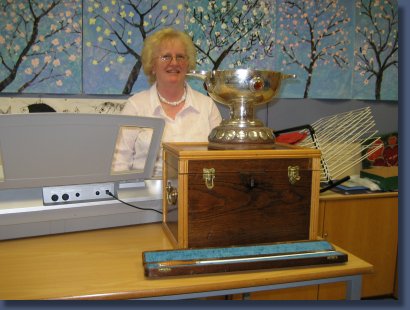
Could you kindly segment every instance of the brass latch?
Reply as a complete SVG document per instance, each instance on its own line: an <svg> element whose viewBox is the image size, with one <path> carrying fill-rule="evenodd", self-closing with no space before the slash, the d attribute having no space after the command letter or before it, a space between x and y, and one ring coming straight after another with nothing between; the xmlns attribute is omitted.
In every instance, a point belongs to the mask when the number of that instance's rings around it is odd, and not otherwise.
<svg viewBox="0 0 410 310"><path fill-rule="evenodd" d="M299 166L288 166L288 177L290 184L294 184L301 179L300 175L299 174Z"/></svg>
<svg viewBox="0 0 410 310"><path fill-rule="evenodd" d="M166 188L166 196L168 204L172 205L176 205L178 196L178 193L177 188L175 188L172 186L170 181L168 181Z"/></svg>
<svg viewBox="0 0 410 310"><path fill-rule="evenodd" d="M205 182L205 184L208 189L212 189L214 187L215 169L213 168L203 168L203 179Z"/></svg>

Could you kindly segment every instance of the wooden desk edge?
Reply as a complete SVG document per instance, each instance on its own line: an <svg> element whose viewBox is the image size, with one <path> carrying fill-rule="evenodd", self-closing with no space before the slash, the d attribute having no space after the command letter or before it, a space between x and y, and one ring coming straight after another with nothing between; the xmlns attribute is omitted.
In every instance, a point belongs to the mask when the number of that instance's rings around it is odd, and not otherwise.
<svg viewBox="0 0 410 310"><path fill-rule="evenodd" d="M115 292L111 293L70 296L58 298L55 300L109 300L132 299L177 295L225 290L229 290L248 287L255 287L272 285L323 279L324 278L334 278L370 274L374 272L374 267L369 263L346 251L335 245L335 249L348 254L348 262L345 263L326 265L302 266L298 267L258 270L254 271L234 272L223 274L209 274L189 276L171 277L174 279L185 279L205 276L208 277L217 276L242 275L247 274L254 275L258 273L275 272L289 270L304 270L317 267L318 271L313 277L311 274L295 274L291 276L283 277L277 281L273 281L267 275L261 278L249 280L236 280L229 282L220 281L216 283L189 285L179 287L156 289L140 291ZM335 269L326 277L321 276L320 268L330 268ZM348 270L336 268L347 264L356 264L357 266ZM161 279L151 279L145 278L149 281L161 281Z"/></svg>
<svg viewBox="0 0 410 310"><path fill-rule="evenodd" d="M373 272L373 266L348 252L336 246L335 248L348 254L348 262L340 264L334 264L258 270L257 271L235 272L178 277L166 277L159 279L149 279L143 276L143 269L141 257L141 251L171 246L164 233L160 223L150 224L50 236L0 242L3 253L3 268L7 268L7 277L0 284L0 299L7 300L21 300L25 299L38 300L50 299L55 300L70 299L99 300L132 299L215 291L290 283L313 280L351 276L367 274ZM114 264L116 259L127 265L122 265L121 273L127 272L123 266L133 266L125 278L112 278L114 284L102 285L98 284L103 280L98 276L99 270L92 261L96 259L106 263ZM31 276L27 274L34 262L39 262L43 269L56 273L44 280L41 273L37 268ZM82 270L66 270L75 261L87 273L80 276L84 278L79 287L75 284L78 279L75 275ZM62 261L50 269L47 264L53 264L61 259L62 255L68 255L71 259L66 262ZM129 241L133 244L139 240L136 236L143 236L141 240L141 248L130 247ZM152 245L146 235L156 240ZM109 255L120 251L120 259L115 255ZM58 284L54 281L58 278L63 279ZM81 292L81 285L88 289ZM64 280L66 275L70 277L69 281ZM55 251L63 251L68 248L67 253ZM111 280L105 276L105 281ZM22 262L27 265L19 266ZM118 240L122 241L118 246ZM136 281L135 286L132 279ZM31 289L36 287L37 291ZM31 277L29 282L27 277ZM38 291L41 286L42 290Z"/></svg>

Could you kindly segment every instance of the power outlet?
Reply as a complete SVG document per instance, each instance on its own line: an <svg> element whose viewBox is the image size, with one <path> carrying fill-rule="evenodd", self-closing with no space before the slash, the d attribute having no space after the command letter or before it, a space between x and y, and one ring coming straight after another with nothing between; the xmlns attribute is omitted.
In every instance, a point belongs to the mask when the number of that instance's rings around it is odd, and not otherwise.
<svg viewBox="0 0 410 310"><path fill-rule="evenodd" d="M114 198L107 193L107 191L116 197L117 194L117 186L113 183L105 183L87 184L64 186L51 187L47 187L43 188L43 201L44 205L53 205L84 202L93 201L110 200Z"/></svg>

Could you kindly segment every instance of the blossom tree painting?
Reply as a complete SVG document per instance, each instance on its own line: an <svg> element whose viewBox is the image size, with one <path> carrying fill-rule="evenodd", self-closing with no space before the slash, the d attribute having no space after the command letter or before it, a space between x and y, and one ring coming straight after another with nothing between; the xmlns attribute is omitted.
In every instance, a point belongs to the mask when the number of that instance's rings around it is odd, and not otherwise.
<svg viewBox="0 0 410 310"><path fill-rule="evenodd" d="M358 11L356 29L356 46L355 53L356 63L354 68L355 74L355 81L354 85L355 97L367 99L369 96L377 100L383 99L392 100L397 100L398 94L398 20L397 0L356 0L356 6Z"/></svg>
<svg viewBox="0 0 410 310"><path fill-rule="evenodd" d="M140 73L142 65L141 60L141 52L143 40L149 35L162 27L171 26L182 27L182 13L183 5L177 1L155 0L150 1L142 0L85 0L85 19L86 26L84 36L85 45L84 64L85 70L84 75L85 83L84 88L87 93L128 94L135 90L147 87L147 83L144 75Z"/></svg>
<svg viewBox="0 0 410 310"><path fill-rule="evenodd" d="M81 5L81 0L1 0L0 5L0 92L29 93L81 93L81 50L82 46Z"/></svg>
<svg viewBox="0 0 410 310"><path fill-rule="evenodd" d="M145 38L164 27L173 27L184 31L191 36L198 52L197 70L220 70L241 68L280 71L287 74L295 74L297 79L289 79L282 85L278 98L292 98L398 100L398 0L171 0L0 0L0 94L23 93L113 95L126 96L149 87L146 76L142 73L141 52ZM204 92L202 81L190 80L191 86Z"/></svg>
<svg viewBox="0 0 410 310"><path fill-rule="evenodd" d="M185 29L192 38L199 54L197 62L201 69L219 70L223 68L228 69L246 67L260 67L268 69L266 64L273 63L272 58L274 54L274 2L270 1L256 0L234 1L225 0L221 1L212 0L208 1L194 0L186 3L186 18ZM268 62L266 60L267 56L271 58ZM269 69L273 67L268 65Z"/></svg>
<svg viewBox="0 0 410 310"><path fill-rule="evenodd" d="M287 0L279 2L278 11L278 37L276 42L282 53L281 68L297 75L300 82L299 87L293 87L293 94L289 93L288 97L301 97L305 98L312 97L320 98L325 97L331 98L335 96L344 97L350 90L350 84L351 78L349 68L352 52L349 31L351 24L351 14L343 0L326 0L320 1L308 0Z"/></svg>

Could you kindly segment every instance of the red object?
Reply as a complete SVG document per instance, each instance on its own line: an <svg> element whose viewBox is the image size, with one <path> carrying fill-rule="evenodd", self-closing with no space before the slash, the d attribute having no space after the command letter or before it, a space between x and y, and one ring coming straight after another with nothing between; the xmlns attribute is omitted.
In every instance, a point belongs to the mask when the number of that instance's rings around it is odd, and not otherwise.
<svg viewBox="0 0 410 310"><path fill-rule="evenodd" d="M379 140L377 140L373 143L375 144L369 148L367 152L368 153L367 158L368 160L372 162L383 155L384 147L384 146L374 152L372 151L376 148L379 147L380 144L384 144L383 141ZM371 153L372 152L374 153Z"/></svg>
<svg viewBox="0 0 410 310"><path fill-rule="evenodd" d="M367 151L366 164L364 167L380 166L398 166L398 138L397 134L391 134L380 139L374 141L374 145L370 147ZM371 152L381 144L381 148L371 154L368 154Z"/></svg>
<svg viewBox="0 0 410 310"><path fill-rule="evenodd" d="M291 133L283 133L276 137L276 142L283 143L291 144L295 144L300 142L305 139L308 134L304 132L303 133L299 132L293 132Z"/></svg>

